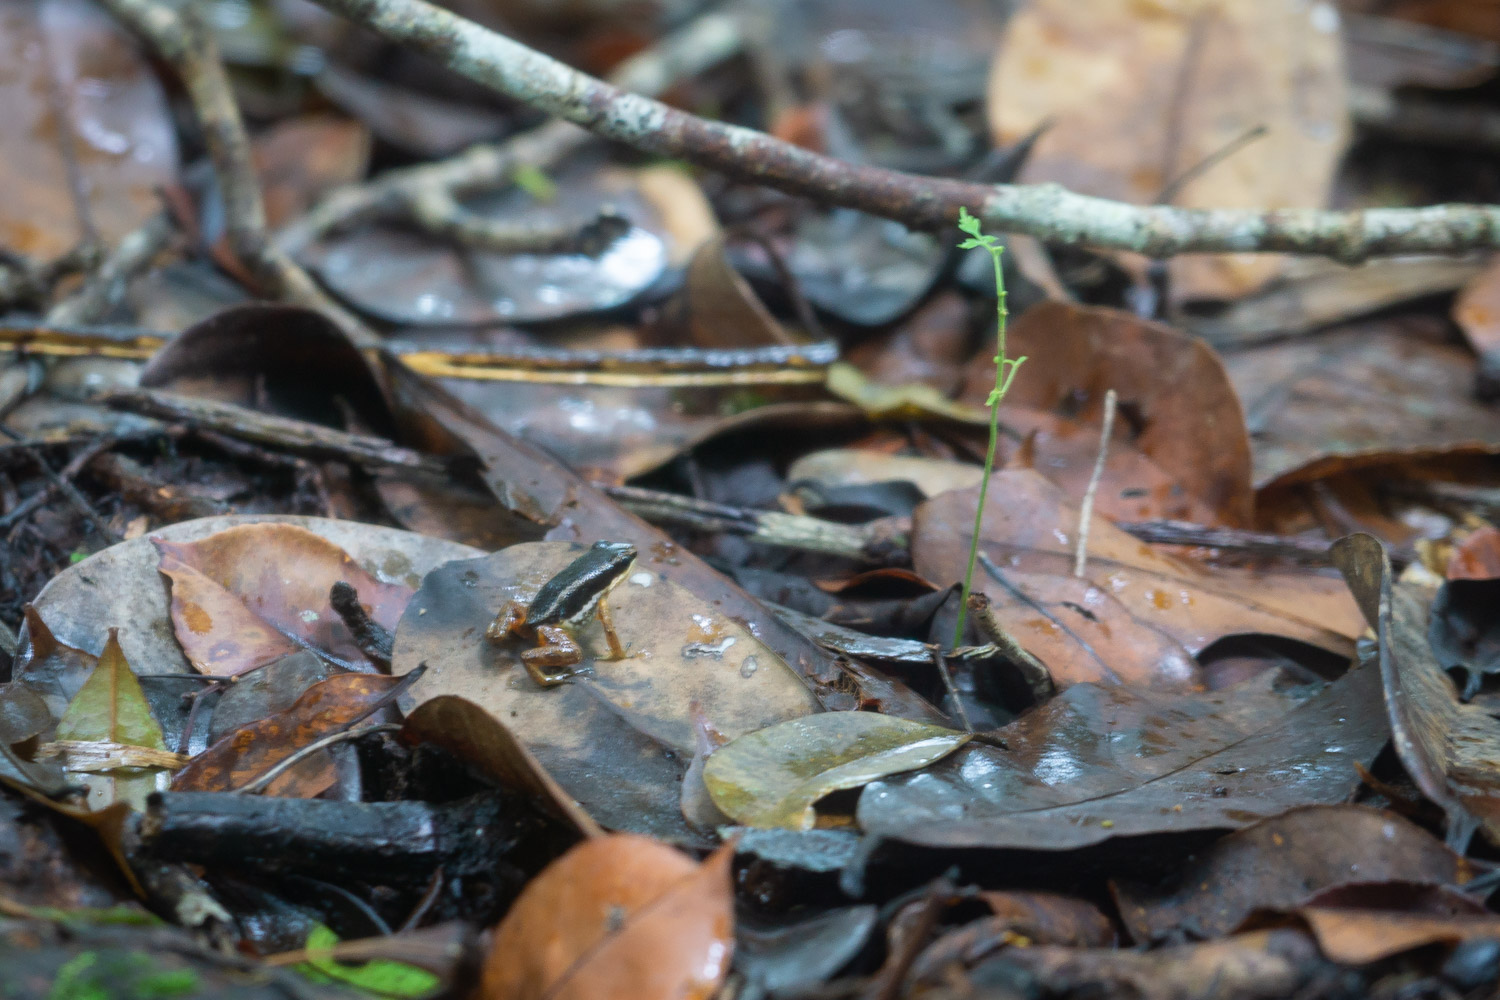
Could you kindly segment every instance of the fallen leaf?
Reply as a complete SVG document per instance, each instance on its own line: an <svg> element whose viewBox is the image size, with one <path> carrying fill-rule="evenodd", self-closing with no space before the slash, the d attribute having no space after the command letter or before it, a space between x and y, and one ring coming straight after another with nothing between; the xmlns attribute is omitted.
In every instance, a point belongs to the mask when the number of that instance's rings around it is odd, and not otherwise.
<svg viewBox="0 0 1500 1000"><path fill-rule="evenodd" d="M754 921L742 916L736 926L735 968L767 993L794 995L824 982L850 962L864 947L878 923L879 912L876 906L865 904L828 910L811 917L785 916L774 922Z"/></svg>
<svg viewBox="0 0 1500 1000"><path fill-rule="evenodd" d="M522 792L574 826L581 834L592 837L605 835L603 829L567 795L513 733L499 720L471 701L453 695L444 695L427 700L418 706L404 719L401 736L409 742L439 746L470 765L502 787Z"/></svg>
<svg viewBox="0 0 1500 1000"><path fill-rule="evenodd" d="M1346 884L1395 880L1423 883L1461 884L1473 876L1471 865L1422 828L1392 813L1352 804L1301 807L1265 820L1221 839L1174 874L1164 889L1117 883L1113 888L1120 913L1135 942L1143 944L1183 934L1199 938L1216 938L1234 931L1256 909L1294 910L1324 890Z"/></svg>
<svg viewBox="0 0 1500 1000"><path fill-rule="evenodd" d="M1233 689L1207 694L1184 694L1080 684L987 736L1005 747L972 744L923 772L886 779L867 786L858 805L858 822L867 834L936 847L977 847L1062 851L1087 846L1118 836L1243 827L1296 806L1343 801L1361 783L1354 763L1368 767L1387 740L1375 669L1358 667L1288 712L1285 697L1271 693L1265 675Z"/></svg>
<svg viewBox="0 0 1500 1000"><path fill-rule="evenodd" d="M328 592L336 581L352 583L373 620L392 630L412 592L409 587L378 581L341 548L309 530L283 522L235 526L196 542L173 542L160 537L151 539L161 555L160 570L171 582L173 627L186 655L199 672L216 676L234 676L304 648L292 636L348 662L362 662L363 656L341 619L329 606Z"/></svg>
<svg viewBox="0 0 1500 1000"><path fill-rule="evenodd" d="M975 572L975 585L987 594L1005 629L1048 667L1059 686L1091 680L1190 688L1198 683L1197 665L1191 659L1216 640L1231 634L1262 633L1296 639L1344 656L1352 652L1352 639L1363 630L1353 603L1338 580L1306 574L1266 574L1206 567L1157 552L1096 514L1090 522L1086 576L1072 576L1079 512L1056 487L1031 470L1006 470L994 474L985 509L981 549L990 562ZM913 567L920 575L942 586L964 578L978 488L945 493L922 504L914 515L912 538Z"/></svg>
<svg viewBox="0 0 1500 1000"><path fill-rule="evenodd" d="M988 106L991 130L998 146L1015 142L1047 118L1055 123L1038 141L1018 180L1026 183L1052 181L1080 193L1141 204L1159 203L1169 186L1261 125L1266 132L1189 181L1168 202L1183 207L1268 209L1324 206L1349 134L1338 11L1332 5L1267 4L1254 0L1170 0L1144 5L1127 0L1037 0L1012 17L991 75ZM1235 298L1259 287L1279 271L1282 259L1265 255L1183 255L1168 262L1174 299Z"/></svg>
<svg viewBox="0 0 1500 1000"><path fill-rule="evenodd" d="M700 865L678 851L646 838L628 834L587 840L544 869L526 887L496 931L478 992L486 1000L626 1000L704 1000L714 994L728 969L733 943L733 890L730 878L733 845L722 847Z"/></svg>
<svg viewBox="0 0 1500 1000"><path fill-rule="evenodd" d="M289 709L232 731L196 757L176 775L171 785L174 791L228 792L241 788L315 741L347 729L395 699L414 678L366 674L340 674L310 687ZM331 787L336 777L331 760L325 750L299 761L265 786L264 794L292 798L314 798Z"/></svg>
<svg viewBox="0 0 1500 1000"><path fill-rule="evenodd" d="M1500 422L1495 410L1473 400L1474 359L1467 349L1449 342L1448 326L1436 317L1409 315L1358 323L1317 334L1235 352L1224 359L1228 373L1242 401L1253 447L1255 486L1262 492L1350 470L1382 466L1412 459L1496 453L1496 429Z"/></svg>
<svg viewBox="0 0 1500 1000"><path fill-rule="evenodd" d="M807 831L816 824L815 803L834 791L859 787L891 774L923 768L953 752L971 739L972 735L890 716L861 712L831 712L787 721L739 737L710 754L704 766L704 780L716 805L735 821L754 827L783 827Z"/></svg>
<svg viewBox="0 0 1500 1000"><path fill-rule="evenodd" d="M913 483L927 498L951 490L977 486L982 478L982 467L971 463L909 455L892 455L860 448L818 450L801 456L788 467L787 478L790 485L806 479L828 487L853 486L897 481Z"/></svg>
<svg viewBox="0 0 1500 1000"><path fill-rule="evenodd" d="M1471 533L1453 548L1445 574L1448 580L1486 580L1500 578L1500 528L1486 524Z"/></svg>
<svg viewBox="0 0 1500 1000"><path fill-rule="evenodd" d="M1118 310L1045 301L1024 312L1007 330L1007 354L1028 357L1007 394L1001 413L1002 423L1023 434L1034 433L1035 467L1076 501L1083 497L1097 457L1104 396L1110 388L1116 390L1123 417L1117 421L1095 501L1096 509L1107 517L1130 520L1173 519L1249 528L1253 517L1250 444L1238 400L1219 356L1200 340ZM981 406L994 386L994 364L987 349L970 363L960 400Z"/></svg>
<svg viewBox="0 0 1500 1000"><path fill-rule="evenodd" d="M104 11L79 0L9 0L0 6L0 63L8 68L0 88L0 146L6 150L0 196L0 246L42 260L54 258L90 239L110 250L160 208L156 189L175 183L178 154L174 124L158 79L131 39Z"/></svg>
<svg viewBox="0 0 1500 1000"><path fill-rule="evenodd" d="M1447 676L1427 641L1431 595L1416 584L1396 584L1384 546L1372 536L1357 533L1334 542L1332 553L1362 611L1379 636L1379 661L1391 731L1397 755L1421 791L1448 814L1448 844L1462 850L1477 828L1494 844L1500 840L1500 723L1479 706L1460 704L1453 681Z"/></svg>
<svg viewBox="0 0 1500 1000"><path fill-rule="evenodd" d="M1078 948L1105 947L1115 943L1116 933L1109 919L1093 904L1083 900L1046 892L1006 891L985 891L977 895L992 913L944 933L924 949L912 964L906 983L940 983L955 969L968 969L1006 946L1060 945Z"/></svg>
<svg viewBox="0 0 1500 1000"><path fill-rule="evenodd" d="M161 728L152 714L140 685L122 653L115 628L110 628L108 639L95 667L57 723L56 738L63 741L98 742L128 745L163 752L167 751ZM124 768L101 775L86 773L80 780L88 787L89 809L97 811L117 802L124 802L143 810L146 797L159 789L157 777L164 772L158 768Z"/></svg>
<svg viewBox="0 0 1500 1000"><path fill-rule="evenodd" d="M369 129L360 122L324 114L285 118L255 137L251 151L252 163L262 185L267 225L273 230L302 214L327 193L339 186L356 183L363 177L368 166L371 138Z"/></svg>
<svg viewBox="0 0 1500 1000"><path fill-rule="evenodd" d="M1459 696L1462 701L1470 701L1478 694L1485 676L1500 673L1500 621L1496 620L1494 609L1500 594L1500 579L1483 580L1450 580L1441 584L1432 599L1427 636L1431 651L1441 666L1455 681L1464 680Z"/></svg>
<svg viewBox="0 0 1500 1000"><path fill-rule="evenodd" d="M428 574L397 628L392 668L397 674L425 662L429 671L411 693L418 702L443 695L458 695L474 702L508 727L570 796L601 824L685 843L700 842L680 814L680 784L695 747L691 703L713 705L715 726L731 737L819 710L816 700L801 680L745 626L727 617L719 606L665 579L660 571L667 558L643 551L627 577L608 594L607 603L628 656L609 661L601 625L593 618L573 630L586 655L571 683L541 689L526 672L519 657L526 645L517 638L494 644L483 635L501 606L515 596L525 599L584 550L578 545L546 542L515 545L487 557L453 562Z"/></svg>
<svg viewBox="0 0 1500 1000"><path fill-rule="evenodd" d="M1377 910L1328 909L1305 906L1297 912L1318 940L1319 947L1330 960L1347 965L1364 965L1434 944L1451 945L1475 939L1500 941L1500 916L1472 914L1445 917Z"/></svg>

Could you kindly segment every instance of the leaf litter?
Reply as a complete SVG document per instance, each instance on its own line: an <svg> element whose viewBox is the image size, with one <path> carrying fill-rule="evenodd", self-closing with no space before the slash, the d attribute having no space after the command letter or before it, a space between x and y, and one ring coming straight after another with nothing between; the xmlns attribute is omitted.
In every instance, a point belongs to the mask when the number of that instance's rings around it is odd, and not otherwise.
<svg viewBox="0 0 1500 1000"><path fill-rule="evenodd" d="M1144 257L996 232L997 260L956 247L960 235L764 192L777 166L749 164L735 178L604 149L334 20L271 8L212 21L246 128L201 120L203 82L111 19L138 4L6 6L8 194L0 198L0 623L0 962L47 995L138 986L208 997L228 974L247 996L1028 996L1126 996L1485 995L1500 978L1494 907L1496 467L1494 258L1404 256L1357 266L1281 254ZM1493 113L1494 33L1465 4L1031 3L1007 18L957 2L548 8L506 0L479 15L568 62L854 163L984 183L1044 180L1142 205L1275 210L1493 200L1494 151L1471 133ZM1009 321L1001 356L1028 358L998 412L998 472L983 480L998 305ZM134 897L167 923L113 926L102 907ZM598 542L636 556L618 575L579 557ZM959 604L978 514L977 602ZM248 151L256 176L237 186L222 142Z"/></svg>

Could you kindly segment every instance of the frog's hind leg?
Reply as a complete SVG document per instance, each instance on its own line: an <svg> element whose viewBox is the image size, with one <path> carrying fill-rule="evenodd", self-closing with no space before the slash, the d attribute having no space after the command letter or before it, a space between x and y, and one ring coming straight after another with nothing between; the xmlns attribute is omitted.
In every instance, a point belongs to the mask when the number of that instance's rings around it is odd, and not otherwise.
<svg viewBox="0 0 1500 1000"><path fill-rule="evenodd" d="M524 625L527 612L527 604L511 599L502 607L486 630L486 637L493 642L501 642L514 631Z"/></svg>
<svg viewBox="0 0 1500 1000"><path fill-rule="evenodd" d="M537 626L536 633L540 645L521 654L523 664L534 680L541 686L548 687L560 684L570 676L571 670L558 670L548 673L545 668L566 668L580 663L583 658L583 650L565 628L554 625Z"/></svg>
<svg viewBox="0 0 1500 1000"><path fill-rule="evenodd" d="M596 613L609 647L611 660L619 660L626 658L626 652L615 628L605 597L601 597L596 606Z"/></svg>

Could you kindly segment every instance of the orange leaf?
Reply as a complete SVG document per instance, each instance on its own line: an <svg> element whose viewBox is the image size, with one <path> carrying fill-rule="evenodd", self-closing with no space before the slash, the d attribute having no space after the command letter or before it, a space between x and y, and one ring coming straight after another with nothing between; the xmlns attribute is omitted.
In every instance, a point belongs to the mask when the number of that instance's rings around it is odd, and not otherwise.
<svg viewBox="0 0 1500 1000"><path fill-rule="evenodd" d="M638 1000L707 998L716 992L728 968L733 942L733 891L729 872L734 845L725 845L699 865L675 849L645 837L621 834L585 841L554 862L526 887L496 932L479 993L483 1000L612 1000Z"/></svg>

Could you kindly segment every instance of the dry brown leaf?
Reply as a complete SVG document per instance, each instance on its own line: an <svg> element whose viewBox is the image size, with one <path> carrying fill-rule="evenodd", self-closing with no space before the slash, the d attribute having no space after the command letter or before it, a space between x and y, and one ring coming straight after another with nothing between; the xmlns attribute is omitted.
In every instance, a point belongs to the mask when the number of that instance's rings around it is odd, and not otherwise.
<svg viewBox="0 0 1500 1000"><path fill-rule="evenodd" d="M1166 518L1238 527L1249 527L1253 514L1250 444L1239 402L1219 357L1200 340L1118 310L1044 301L1023 313L1006 334L1009 355L1027 357L1002 406L1002 422L1021 432L1036 431L1034 466L1076 500L1081 500L1097 457L1104 396L1110 388L1117 392L1121 409L1096 499L1096 509L1105 516L1131 520ZM986 350L971 363L960 400L981 406L994 385L994 363Z"/></svg>
<svg viewBox="0 0 1500 1000"><path fill-rule="evenodd" d="M1362 965L1432 944L1452 944L1475 939L1500 940L1500 917L1476 914L1441 916L1373 910L1330 909L1318 907L1305 907L1297 912L1315 936L1325 956L1341 964Z"/></svg>
<svg viewBox="0 0 1500 1000"><path fill-rule="evenodd" d="M528 884L495 933L478 994L485 1000L693 1000L713 996L727 970L733 946L733 888L730 878L733 844L723 846L700 865L681 852L648 838L619 834L585 841L552 864Z"/></svg>
<svg viewBox="0 0 1500 1000"><path fill-rule="evenodd" d="M1043 659L1059 687L1088 680L1190 687L1198 680L1192 658L1217 639L1231 634L1262 633L1297 639L1346 656L1363 628L1356 608L1339 580L1311 575L1263 574L1205 567L1159 553L1096 514L1091 522L1086 573L1082 580L1072 575L1079 512L1053 485L1031 470L996 472L988 495L981 548L993 565L976 569L975 586L987 594L1005 628L1029 651ZM963 579L978 488L945 493L919 506L914 516L912 546L914 569L940 586Z"/></svg>
<svg viewBox="0 0 1500 1000"><path fill-rule="evenodd" d="M289 709L234 730L193 759L173 780L174 791L231 791L244 786L316 740L344 730L394 699L408 678L368 674L341 674L310 687ZM336 778L328 752L321 750L292 766L265 786L266 795L293 798L313 798L329 788Z"/></svg>
<svg viewBox="0 0 1500 1000"><path fill-rule="evenodd" d="M338 615L329 606L328 593L333 584L343 580L354 586L372 619L392 630L412 593L410 588L377 580L338 546L304 528L280 522L236 526L195 542L171 542L159 537L152 539L160 555L160 571L171 580L171 616L176 635L192 665L204 674L232 677L304 648L289 635L345 660L362 663L363 656Z"/></svg>
<svg viewBox="0 0 1500 1000"><path fill-rule="evenodd" d="M360 122L322 114L285 119L256 137L252 146L252 162L262 183L267 225L274 229L303 213L325 194L336 187L357 182L367 170L371 141L370 130Z"/></svg>
<svg viewBox="0 0 1500 1000"><path fill-rule="evenodd" d="M1187 183L1172 203L1186 207L1267 209L1323 206L1349 132L1337 7L1328 2L1296 3L1286 0L1034 0L1012 18L991 75L988 114L997 146L1013 144L1048 117L1056 124L1039 140L1019 179L1024 182L1054 181L1082 193L1142 204L1158 201L1166 185L1260 125L1269 131ZM1256 289L1279 271L1281 257L1185 255L1169 263L1177 298L1235 297Z"/></svg>

